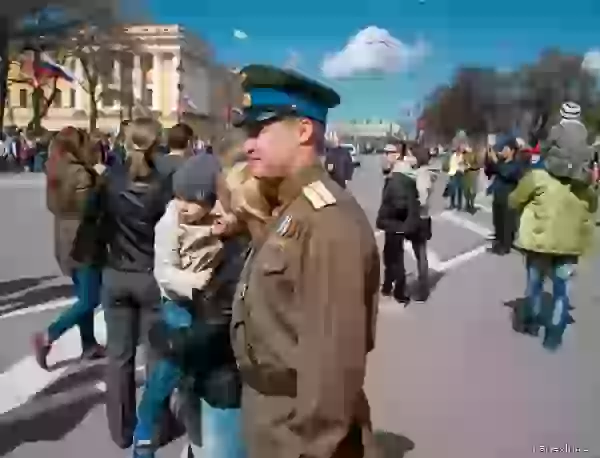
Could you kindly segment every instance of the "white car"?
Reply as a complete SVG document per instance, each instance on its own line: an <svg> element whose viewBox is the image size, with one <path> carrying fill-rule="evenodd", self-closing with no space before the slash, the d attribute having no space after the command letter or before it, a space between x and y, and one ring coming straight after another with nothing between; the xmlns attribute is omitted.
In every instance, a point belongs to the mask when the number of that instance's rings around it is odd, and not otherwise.
<svg viewBox="0 0 600 458"><path fill-rule="evenodd" d="M340 147L348 150L351 156L353 165L356 166L360 166L361 164L360 156L357 148L352 144L340 144Z"/></svg>

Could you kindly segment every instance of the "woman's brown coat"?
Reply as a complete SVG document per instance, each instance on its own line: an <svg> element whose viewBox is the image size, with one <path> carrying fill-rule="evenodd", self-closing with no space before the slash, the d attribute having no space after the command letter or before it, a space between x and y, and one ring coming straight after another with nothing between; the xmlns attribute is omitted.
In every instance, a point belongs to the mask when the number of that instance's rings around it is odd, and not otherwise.
<svg viewBox="0 0 600 458"><path fill-rule="evenodd" d="M99 236L98 229L91 221L82 223L84 213L93 202L97 189L96 184L97 177L94 171L82 160L69 153L56 153L49 160L47 185L46 189L47 205L48 210L54 215L54 244L55 256L63 274L71 276L73 270L84 264L101 264L103 259L103 251Z"/></svg>

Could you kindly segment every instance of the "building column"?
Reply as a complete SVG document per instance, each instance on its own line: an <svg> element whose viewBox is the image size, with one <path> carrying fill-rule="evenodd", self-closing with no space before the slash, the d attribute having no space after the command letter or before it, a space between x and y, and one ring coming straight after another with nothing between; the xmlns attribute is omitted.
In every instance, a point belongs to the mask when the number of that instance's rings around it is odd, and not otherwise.
<svg viewBox="0 0 600 458"><path fill-rule="evenodd" d="M77 80L75 83L75 110L85 110L85 99L86 93L81 84L86 84L86 79L84 76L83 68L80 59L75 58L75 73Z"/></svg>
<svg viewBox="0 0 600 458"><path fill-rule="evenodd" d="M123 94L122 79L122 66L121 61L119 57L114 60L113 69L113 81L119 95L116 99L115 107L122 107L122 101L121 99Z"/></svg>
<svg viewBox="0 0 600 458"><path fill-rule="evenodd" d="M180 92L181 72L179 71L180 61L180 57L178 54L174 54L172 58L172 110L177 112L179 109L181 95Z"/></svg>
<svg viewBox="0 0 600 458"><path fill-rule="evenodd" d="M158 51L153 54L152 81L152 110L162 111L162 89L163 57L162 52Z"/></svg>
<svg viewBox="0 0 600 458"><path fill-rule="evenodd" d="M134 60L132 80L133 87L134 105L141 103L142 85L142 79L141 58L138 54L134 55Z"/></svg>

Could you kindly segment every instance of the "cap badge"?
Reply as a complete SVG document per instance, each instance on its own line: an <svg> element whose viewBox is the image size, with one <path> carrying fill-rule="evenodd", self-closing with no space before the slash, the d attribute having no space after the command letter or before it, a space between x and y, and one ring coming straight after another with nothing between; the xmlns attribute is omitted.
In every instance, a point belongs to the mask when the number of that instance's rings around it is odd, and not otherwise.
<svg viewBox="0 0 600 458"><path fill-rule="evenodd" d="M243 99L242 106L246 108L251 106L252 104L252 102L251 97L249 93L245 93L243 97Z"/></svg>

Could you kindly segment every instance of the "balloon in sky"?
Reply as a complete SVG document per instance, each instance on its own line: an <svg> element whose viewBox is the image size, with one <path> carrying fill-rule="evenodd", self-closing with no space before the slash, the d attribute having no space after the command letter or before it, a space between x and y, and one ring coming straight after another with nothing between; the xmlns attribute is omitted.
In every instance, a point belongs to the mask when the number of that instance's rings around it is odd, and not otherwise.
<svg viewBox="0 0 600 458"><path fill-rule="evenodd" d="M248 35L243 31L238 29L234 29L233 32L234 39L235 38L240 40L244 40L248 38Z"/></svg>

